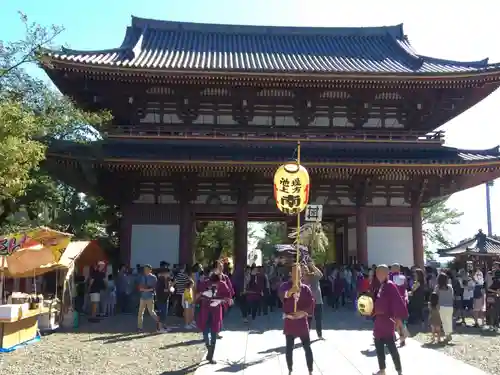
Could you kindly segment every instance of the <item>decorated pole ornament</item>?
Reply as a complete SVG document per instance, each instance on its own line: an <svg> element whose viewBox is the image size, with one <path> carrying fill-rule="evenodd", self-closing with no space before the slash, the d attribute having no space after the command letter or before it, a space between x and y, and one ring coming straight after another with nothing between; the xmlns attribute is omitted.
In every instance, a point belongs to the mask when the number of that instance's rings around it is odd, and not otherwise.
<svg viewBox="0 0 500 375"><path fill-rule="evenodd" d="M300 231L301 225L300 218L300 214L307 206L310 195L310 180L308 170L300 164L300 140L297 144L297 159L295 163L291 162L280 166L275 173L274 178L274 194L277 206L280 211L287 215L296 215L297 219L297 233L295 241L295 245L297 248L295 265L292 273L293 289L288 292L294 293L299 293L300 252L298 250L300 243ZM297 297L295 300L295 311L297 311Z"/></svg>

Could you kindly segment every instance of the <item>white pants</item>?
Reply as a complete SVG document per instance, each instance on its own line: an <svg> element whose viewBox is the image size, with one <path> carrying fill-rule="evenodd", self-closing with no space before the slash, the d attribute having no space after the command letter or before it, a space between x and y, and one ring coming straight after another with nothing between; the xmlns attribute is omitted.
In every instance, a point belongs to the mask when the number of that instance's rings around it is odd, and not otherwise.
<svg viewBox="0 0 500 375"><path fill-rule="evenodd" d="M101 299L100 297L101 297L100 293L90 293L90 302L95 303L99 303Z"/></svg>
<svg viewBox="0 0 500 375"><path fill-rule="evenodd" d="M440 315L445 335L451 335L453 332L453 307L444 306L446 307L441 306L440 309Z"/></svg>

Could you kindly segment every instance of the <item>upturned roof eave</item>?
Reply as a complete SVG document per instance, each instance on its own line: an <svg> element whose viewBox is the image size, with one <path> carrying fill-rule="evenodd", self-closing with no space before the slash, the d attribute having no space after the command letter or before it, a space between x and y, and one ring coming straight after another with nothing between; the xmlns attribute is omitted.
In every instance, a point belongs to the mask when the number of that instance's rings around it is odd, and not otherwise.
<svg viewBox="0 0 500 375"><path fill-rule="evenodd" d="M467 251L470 245L477 241L475 240L477 239L473 238L469 240L458 244L452 247L446 248L437 249L437 252L440 253L445 253L457 250L462 250Z"/></svg>
<svg viewBox="0 0 500 375"><path fill-rule="evenodd" d="M496 256L500 255L500 254L493 252L488 252L474 251L474 249L470 249L472 250L466 250L454 252L448 252L440 253L438 250L438 255L442 257L450 257L463 255L484 256Z"/></svg>
<svg viewBox="0 0 500 375"><path fill-rule="evenodd" d="M463 242L453 247L445 249L438 249L437 253L442 256L452 256L465 254L482 255L500 255L496 252L480 251L478 246L479 242L478 243L477 235L469 240ZM492 237L486 236L485 241L490 244L500 247L500 241Z"/></svg>
<svg viewBox="0 0 500 375"><path fill-rule="evenodd" d="M447 152L442 156L445 157L440 164L439 159L435 158L423 159L411 156L411 152L406 159L399 157L401 150L407 150L408 146L404 144L395 145L395 144L366 145L360 141L347 144L338 144L332 143L332 150L337 150L342 149L356 154L361 149L366 149L366 146L371 146L370 149L375 153L387 150L394 154L395 163L379 163L382 165L386 164L395 165L426 165L461 166L465 167L478 165L479 166L495 165L500 163L500 152L498 147L481 150L465 150L441 146L441 149ZM128 149L130 144L140 147L145 147L149 150L152 147L166 147L173 142L193 147L197 145L191 142L185 143L176 139L121 139L103 139L97 140L87 143L83 143L66 140L52 140L48 152L56 154L73 154L74 151L85 149L99 149L103 151L110 146L116 147L122 146ZM242 143L227 144L229 148L244 149L246 145L251 145L252 142L245 141ZM465 158L459 159L460 155L471 153L472 156L487 156L487 158L480 159L476 158ZM458 159L451 159L449 154L451 151ZM409 163L397 162L397 160L411 160ZM489 239L494 243L500 245L500 241L493 239ZM423 151L419 148L413 151L415 152ZM422 148L426 145L419 144ZM328 153L330 149L325 149ZM372 160L377 161L375 157ZM284 149L284 153L288 152Z"/></svg>
<svg viewBox="0 0 500 375"><path fill-rule="evenodd" d="M102 154L98 157L83 152L79 153L49 152L45 153L47 157L54 157L62 159L109 163L142 164L191 164L195 165L202 164L212 165L239 164L270 166L274 166L281 161L277 160L227 160L223 159L219 160L201 159L176 159L160 158L159 154L157 158L151 157L129 156L111 156ZM375 160L371 161L338 162L332 161L308 161L304 160L303 164L308 167L343 168L379 168L384 170L388 168L404 170L440 170L446 168L455 170L457 174L461 171L482 168L490 168L498 170L500 167L500 160L485 162L463 163L438 163L429 161L421 163L412 163L384 162Z"/></svg>
<svg viewBox="0 0 500 375"><path fill-rule="evenodd" d="M336 80L383 81L391 80L400 81L430 82L444 80L490 79L494 80L500 78L500 64L492 64L487 69L459 72L336 72L281 71L257 70L231 70L181 69L132 67L115 64L81 63L59 58L45 53L40 59L40 66L48 72L58 70L77 70L89 72L110 73L120 75L128 75L135 76L140 75L159 76L177 76L197 78L201 77L212 78L236 78L257 79L262 78L308 80L306 79L325 80L338 79Z"/></svg>
<svg viewBox="0 0 500 375"><path fill-rule="evenodd" d="M122 43L116 48L93 51L67 49L42 51L44 61L63 62L81 69L100 69L105 67L123 74L127 72L139 73L197 75L202 74L221 75L294 76L298 78L359 79L456 79L473 77L500 71L500 64L489 64L488 59L469 61L457 61L424 56L415 51L404 31L403 24L384 26L362 27L312 27L214 24L149 19L132 16L130 25L126 28ZM158 50L163 57L162 68L157 68L158 60L152 61L157 56ZM296 38L308 38L300 41Z"/></svg>

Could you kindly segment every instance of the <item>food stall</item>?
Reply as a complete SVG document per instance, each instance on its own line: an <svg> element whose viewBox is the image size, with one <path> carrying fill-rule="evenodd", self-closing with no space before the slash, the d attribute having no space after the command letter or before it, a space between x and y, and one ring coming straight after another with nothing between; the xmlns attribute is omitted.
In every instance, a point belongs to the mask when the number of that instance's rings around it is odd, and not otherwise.
<svg viewBox="0 0 500 375"><path fill-rule="evenodd" d="M85 247L77 242L70 246L71 235L66 233L58 232L45 227L41 227L21 233L9 235L0 239L0 296L3 296L3 288L5 277L17 278L28 277L35 277L60 268L68 268L67 263L73 264L73 260L63 254L71 252L71 257L82 247L81 253ZM38 336L40 316L50 312L51 308L47 306L43 296L39 295L36 290L32 294L14 293L9 296L6 304L2 304L5 300L0 301L0 352L11 351L15 349L21 344L36 340ZM88 240L83 242L88 244Z"/></svg>
<svg viewBox="0 0 500 375"><path fill-rule="evenodd" d="M34 340L37 338L38 330L38 320L39 316L42 311L41 307L30 309L28 304L9 304L0 306L0 351L10 351L20 344Z"/></svg>

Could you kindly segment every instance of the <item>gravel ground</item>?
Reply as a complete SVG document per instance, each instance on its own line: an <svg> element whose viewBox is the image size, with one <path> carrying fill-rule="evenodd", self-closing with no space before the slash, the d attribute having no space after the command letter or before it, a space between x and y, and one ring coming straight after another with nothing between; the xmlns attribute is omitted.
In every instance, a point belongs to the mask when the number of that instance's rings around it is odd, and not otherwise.
<svg viewBox="0 0 500 375"><path fill-rule="evenodd" d="M194 331L190 332L178 329L168 333L154 334L154 325L149 317L145 315L145 333L135 332L136 321L134 316L119 316L111 318L107 318L98 323L83 323L78 330L56 333L42 337L41 341L10 353L0 354L0 366L2 374L17 375L69 374L102 375L138 374L145 375L192 375L196 369L205 352L199 332ZM171 323L179 325L180 321Z"/></svg>
<svg viewBox="0 0 500 375"><path fill-rule="evenodd" d="M413 338L419 341L428 347L436 349L482 370L493 375L500 375L500 334L493 332L486 328L476 328L472 327L472 322L468 321L466 327L457 325L452 342L446 345L442 344L429 345L430 337L430 333L426 332L421 332L414 335ZM410 326L410 331L414 328Z"/></svg>

